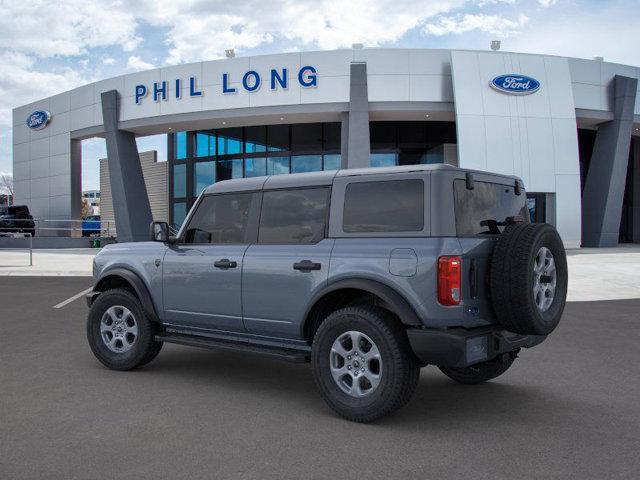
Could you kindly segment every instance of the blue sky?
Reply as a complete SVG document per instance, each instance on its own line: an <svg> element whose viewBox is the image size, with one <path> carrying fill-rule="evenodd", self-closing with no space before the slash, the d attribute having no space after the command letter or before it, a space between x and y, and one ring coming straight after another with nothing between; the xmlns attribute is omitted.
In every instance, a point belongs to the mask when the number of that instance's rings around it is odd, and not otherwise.
<svg viewBox="0 0 640 480"><path fill-rule="evenodd" d="M11 108L104 78L159 66L222 58L226 48L235 48L238 56L301 50L321 50L349 47L354 43L363 43L367 46L487 49L491 39L500 39L505 51L543 53L590 58L600 55L609 61L640 66L640 11L637 0L602 1L584 0L313 0L253 0L230 2L218 0L140 0L135 2L114 0L29 1L0 0L0 168L0 172L11 172ZM83 145L83 186L87 189L98 186L97 159L105 156L103 140L90 140ZM140 139L140 149L158 148L160 158L166 157L166 140L156 137Z"/></svg>

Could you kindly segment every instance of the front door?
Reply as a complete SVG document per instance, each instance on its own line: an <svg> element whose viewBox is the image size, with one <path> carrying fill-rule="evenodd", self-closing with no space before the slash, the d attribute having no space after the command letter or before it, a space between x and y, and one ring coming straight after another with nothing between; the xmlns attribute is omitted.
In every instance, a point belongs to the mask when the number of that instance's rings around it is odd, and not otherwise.
<svg viewBox="0 0 640 480"><path fill-rule="evenodd" d="M243 310L245 327L249 333L275 337L299 338L304 315L311 296L327 283L329 262L334 240L326 238L330 189L326 187L264 191L257 244L250 245L245 254L243 269Z"/></svg>
<svg viewBox="0 0 640 480"><path fill-rule="evenodd" d="M244 255L255 234L255 223L250 220L257 217L258 206L254 203L260 199L255 193L230 193L205 196L198 204L178 242L170 247L164 257L163 275L164 319L169 324L204 330L243 331L241 292L241 281Z"/></svg>

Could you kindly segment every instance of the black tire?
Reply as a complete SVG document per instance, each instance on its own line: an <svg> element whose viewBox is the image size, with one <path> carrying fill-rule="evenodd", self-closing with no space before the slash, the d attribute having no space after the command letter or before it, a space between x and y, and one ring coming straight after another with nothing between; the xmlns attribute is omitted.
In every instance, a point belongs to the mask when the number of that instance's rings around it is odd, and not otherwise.
<svg viewBox="0 0 640 480"><path fill-rule="evenodd" d="M155 341L155 335L159 327L149 319L137 297L127 290L121 289L113 289L100 294L93 303L87 319L87 338L91 349L97 359L108 368L115 370L130 370L144 365L155 359L162 347L162 342ZM116 352L111 350L104 341L100 330L102 318L109 308L114 306L121 306L127 308L133 315L137 328L137 334L129 350L122 352Z"/></svg>
<svg viewBox="0 0 640 480"><path fill-rule="evenodd" d="M141 367L146 365L156 358L156 357L160 352L163 346L163 342L154 340L150 348L148 349L147 354L140 363L137 367ZM157 327L154 331L154 335L158 331Z"/></svg>
<svg viewBox="0 0 640 480"><path fill-rule="evenodd" d="M484 362L467 367L459 368L438 367L446 376L459 383L467 385L472 385L482 383L495 378L501 375L507 371L513 363L516 357L513 355L506 354L489 361Z"/></svg>
<svg viewBox="0 0 640 480"><path fill-rule="evenodd" d="M323 399L337 414L348 420L356 422L370 422L389 414L403 406L409 401L416 388L419 377L419 368L417 360L411 350L405 330L396 317L383 309L368 306L346 307L335 311L324 320L315 335L312 347L312 364L315 380ZM330 367L330 354L333 343L343 334L350 331L358 331L369 337L379 349L382 365L380 374L380 382L372 392L362 397L350 396L341 389L333 378Z"/></svg>
<svg viewBox="0 0 640 480"><path fill-rule="evenodd" d="M555 228L548 224L519 224L508 226L502 234L494 250L491 263L490 282L492 303L499 323L506 329L515 333L537 335L548 335L556 328L561 318L566 302L568 273L566 255L562 241ZM553 299L546 309L542 309L537 305L534 290L536 279L535 264L537 256L543 247L552 253L555 266L555 285L553 296L549 295L549 300ZM543 290L542 295L548 295Z"/></svg>

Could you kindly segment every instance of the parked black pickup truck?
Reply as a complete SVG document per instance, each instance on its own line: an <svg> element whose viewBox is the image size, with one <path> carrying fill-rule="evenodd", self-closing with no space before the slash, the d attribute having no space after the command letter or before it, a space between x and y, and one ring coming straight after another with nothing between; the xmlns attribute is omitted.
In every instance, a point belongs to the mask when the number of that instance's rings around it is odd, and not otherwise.
<svg viewBox="0 0 640 480"><path fill-rule="evenodd" d="M29 211L28 206L14 206L16 205L7 207L6 211L0 212L0 233L28 233L35 237L35 223Z"/></svg>

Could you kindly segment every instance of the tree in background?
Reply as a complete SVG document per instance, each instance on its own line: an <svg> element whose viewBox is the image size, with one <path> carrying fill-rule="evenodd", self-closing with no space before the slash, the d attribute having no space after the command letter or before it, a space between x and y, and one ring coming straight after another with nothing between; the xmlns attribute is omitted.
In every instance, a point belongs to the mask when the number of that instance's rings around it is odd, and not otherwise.
<svg viewBox="0 0 640 480"><path fill-rule="evenodd" d="M0 194L6 195L7 206L11 205L14 197L14 192L13 177L11 174L1 173L0 176Z"/></svg>
<svg viewBox="0 0 640 480"><path fill-rule="evenodd" d="M82 207L81 218L85 218L90 215L92 215L92 208L87 199L83 198L82 201Z"/></svg>

